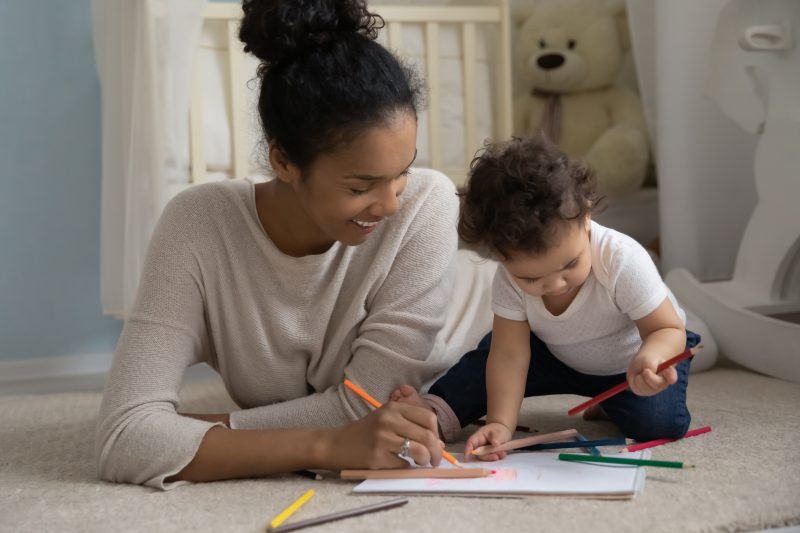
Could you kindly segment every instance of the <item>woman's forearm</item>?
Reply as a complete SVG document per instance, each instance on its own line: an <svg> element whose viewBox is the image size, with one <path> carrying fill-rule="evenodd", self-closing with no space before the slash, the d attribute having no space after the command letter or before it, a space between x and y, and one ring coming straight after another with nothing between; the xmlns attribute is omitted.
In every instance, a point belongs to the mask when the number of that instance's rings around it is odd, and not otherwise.
<svg viewBox="0 0 800 533"><path fill-rule="evenodd" d="M192 461L177 474L167 479L167 482L183 480L196 482L267 476L307 468L326 468L327 459L333 430L329 428L262 430L235 430L216 426L207 431Z"/></svg>

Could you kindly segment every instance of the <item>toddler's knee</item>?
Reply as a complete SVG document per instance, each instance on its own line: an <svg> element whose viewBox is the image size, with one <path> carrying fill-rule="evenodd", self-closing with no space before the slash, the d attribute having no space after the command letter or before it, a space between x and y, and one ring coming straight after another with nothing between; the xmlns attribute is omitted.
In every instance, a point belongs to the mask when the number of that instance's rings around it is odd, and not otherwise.
<svg viewBox="0 0 800 533"><path fill-rule="evenodd" d="M690 425L691 417L688 412L683 416L675 416L665 420L644 419L628 424L621 428L626 437L641 442L659 439L678 439L684 436Z"/></svg>

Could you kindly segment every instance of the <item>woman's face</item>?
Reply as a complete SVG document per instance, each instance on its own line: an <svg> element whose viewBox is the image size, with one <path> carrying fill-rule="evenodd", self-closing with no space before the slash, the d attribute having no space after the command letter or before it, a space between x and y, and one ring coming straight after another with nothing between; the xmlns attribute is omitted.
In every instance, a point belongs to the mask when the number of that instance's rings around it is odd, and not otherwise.
<svg viewBox="0 0 800 533"><path fill-rule="evenodd" d="M368 129L350 143L336 151L318 156L305 176L291 181L299 202L309 218L322 234L332 242L339 241L346 245L358 245L364 242L372 232L398 210L398 198L404 190L409 169L416 156L416 119L404 111L386 126Z"/></svg>

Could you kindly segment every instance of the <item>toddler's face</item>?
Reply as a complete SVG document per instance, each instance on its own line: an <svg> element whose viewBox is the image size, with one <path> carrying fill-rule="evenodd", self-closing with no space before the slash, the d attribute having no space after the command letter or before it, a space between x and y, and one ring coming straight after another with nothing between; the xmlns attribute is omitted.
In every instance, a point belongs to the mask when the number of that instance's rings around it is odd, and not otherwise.
<svg viewBox="0 0 800 533"><path fill-rule="evenodd" d="M523 291L534 296L563 296L577 291L586 280L591 270L590 227L589 217L582 221L567 221L557 232L554 246L545 252L537 255L531 255L525 252L512 252L509 259L501 261L512 277Z"/></svg>

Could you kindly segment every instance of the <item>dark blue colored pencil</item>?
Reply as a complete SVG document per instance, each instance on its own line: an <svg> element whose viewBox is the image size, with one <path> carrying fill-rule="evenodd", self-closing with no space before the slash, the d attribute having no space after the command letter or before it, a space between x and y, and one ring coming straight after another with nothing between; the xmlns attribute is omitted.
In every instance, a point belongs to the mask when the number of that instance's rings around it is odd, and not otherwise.
<svg viewBox="0 0 800 533"><path fill-rule="evenodd" d="M614 445L624 446L628 444L625 438L621 439L606 439L579 441L537 444L522 448L519 450L531 451L552 449L575 448L585 448L599 446L616 446Z"/></svg>

